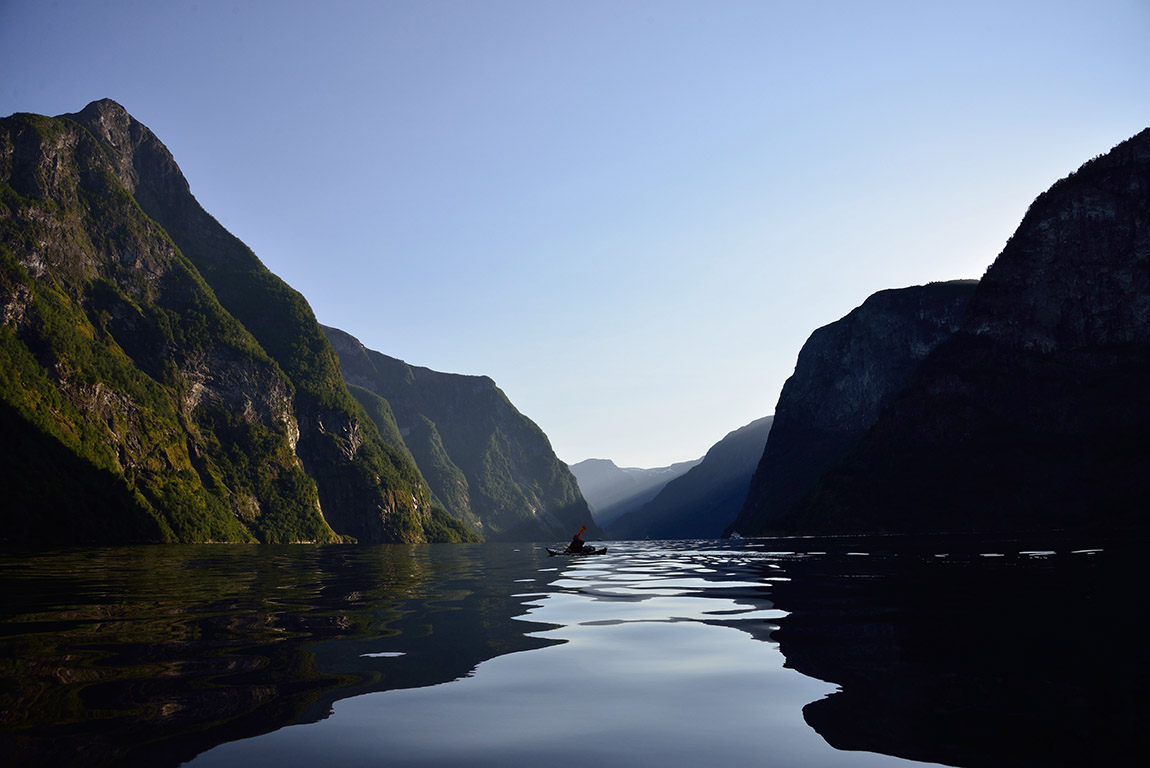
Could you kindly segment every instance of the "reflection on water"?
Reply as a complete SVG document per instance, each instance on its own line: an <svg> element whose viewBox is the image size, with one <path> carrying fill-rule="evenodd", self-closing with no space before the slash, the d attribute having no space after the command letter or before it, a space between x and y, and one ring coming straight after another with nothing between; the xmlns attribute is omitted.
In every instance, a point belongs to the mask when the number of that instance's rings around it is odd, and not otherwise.
<svg viewBox="0 0 1150 768"><path fill-rule="evenodd" d="M538 546L506 544L366 547L186 546L67 551L0 557L0 765L370 765L661 764L683 766L735 763L783 766L894 766L910 760L969 766L1117 764L1138 742L1147 710L1147 619L1137 547L1093 542L973 542L891 539L793 540L718 542L624 543L595 558L551 558Z"/></svg>
<svg viewBox="0 0 1150 768"><path fill-rule="evenodd" d="M541 557L529 550L491 559L489 549L467 545L432 547L345 547L207 545L76 550L0 558L0 765L177 765L216 744L327 716L335 699L375 690L439 684L465 675L485 658L546 645L546 641L524 635L523 624L510 619L522 610L504 578L536 567Z"/></svg>
<svg viewBox="0 0 1150 768"><path fill-rule="evenodd" d="M333 717L210 750L191 763L197 768L246 765L272 754L280 766L336 765L473 766L531 765L586 766L759 764L768 750L775 765L889 765L896 761L873 755L862 761L831 749L802 719L802 706L834 688L786 669L773 645L762 642L783 615L771 606L763 553L711 544L679 546L629 544L613 547L607 556L574 560L557 558L542 562L532 573L533 582L515 581L523 631L548 646L532 652L502 655L481 663L470 675L445 685L384 691L336 702Z"/></svg>
<svg viewBox="0 0 1150 768"><path fill-rule="evenodd" d="M1150 606L1145 597L1145 541L1106 542L1104 547L1054 541L996 541L930 539L870 541L868 555L851 557L843 547L819 557L797 558L786 566L792 580L773 591L778 606L793 611L775 636L790 668L841 686L842 690L803 709L806 721L836 748L882 752L924 761L964 766L1105 766L1143 764L1147 750L1147 718L1150 714Z"/></svg>

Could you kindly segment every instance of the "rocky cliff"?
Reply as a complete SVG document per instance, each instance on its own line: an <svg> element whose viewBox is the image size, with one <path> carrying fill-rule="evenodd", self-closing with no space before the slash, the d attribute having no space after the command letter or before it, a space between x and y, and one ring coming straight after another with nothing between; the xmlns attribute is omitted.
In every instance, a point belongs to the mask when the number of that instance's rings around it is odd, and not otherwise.
<svg viewBox="0 0 1150 768"><path fill-rule="evenodd" d="M774 418L768 416L731 432L709 450L700 463L666 484L655 497L638 510L622 516L609 527L611 538L624 539L718 539L737 516L743 507L751 480L762 456Z"/></svg>
<svg viewBox="0 0 1150 768"><path fill-rule="evenodd" d="M1150 492L1150 403L1145 394L1150 386L1150 133L1148 129L1081 167L1038 198L978 286L961 329L932 352L862 440L797 503L787 526L794 530L859 531L970 531L1096 527L1126 529L1145 526L1145 500Z"/></svg>
<svg viewBox="0 0 1150 768"><path fill-rule="evenodd" d="M435 528L429 494L412 462L387 446L342 383L336 358L303 298L266 269L253 253L200 208L172 156L153 134L113 101L93 102L80 113L53 118L20 114L0 120L0 416L4 424L0 461L6 479L2 537L12 542L235 541L417 541Z"/></svg>
<svg viewBox="0 0 1150 768"><path fill-rule="evenodd" d="M753 536L769 530L788 530L785 516L821 475L845 455L877 421L882 410L907 385L918 365L932 350L958 330L977 282L958 281L878 292L840 320L815 331L801 349L793 376L785 383L777 405L774 424L750 485L743 509L727 530Z"/></svg>
<svg viewBox="0 0 1150 768"><path fill-rule="evenodd" d="M556 457L543 430L521 414L489 377L443 373L415 366L364 347L357 339L339 329L323 328L338 355L344 378L376 418L381 432L389 436L395 448L411 453L439 504L489 540L566 540L584 524L588 527L587 539L602 536L569 469Z"/></svg>

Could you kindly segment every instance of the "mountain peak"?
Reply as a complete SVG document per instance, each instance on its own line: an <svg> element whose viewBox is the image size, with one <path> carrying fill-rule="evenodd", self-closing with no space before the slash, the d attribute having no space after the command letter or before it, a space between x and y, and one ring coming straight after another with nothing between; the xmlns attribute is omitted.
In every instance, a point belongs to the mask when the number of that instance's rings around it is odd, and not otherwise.
<svg viewBox="0 0 1150 768"><path fill-rule="evenodd" d="M589 458L577 463L579 466L609 468L619 468L612 459L595 458Z"/></svg>
<svg viewBox="0 0 1150 768"><path fill-rule="evenodd" d="M104 98L91 102L75 115L87 117L97 116L102 118L125 122L136 122L130 114L122 105L110 98Z"/></svg>
<svg viewBox="0 0 1150 768"><path fill-rule="evenodd" d="M889 321L851 329L850 315L834 325L842 334L813 333L779 399L778 418L736 528L743 533L975 532L1145 529L1150 458L1143 446L1150 419L1145 393L1150 384L1150 133L1146 130L1053 184L1032 203L1013 235L972 293L957 329L923 355L913 335L904 335L902 364L882 354L882 343L900 338ZM908 303L901 328L911 329L921 314ZM867 392L879 392L878 408L868 407Z"/></svg>
<svg viewBox="0 0 1150 768"><path fill-rule="evenodd" d="M437 513L414 464L384 443L339 377L338 363L304 299L265 268L250 250L198 205L170 151L119 104L105 99L57 119L25 114L0 119L0 145L8 151L0 168L0 187L13 189L0 220L0 284L17 299L0 320L3 354L16 364L0 384L0 462L17 491L0 512L5 537L15 541L49 540L79 543L141 541L401 541L474 537Z"/></svg>
<svg viewBox="0 0 1150 768"><path fill-rule="evenodd" d="M70 120L82 126L99 142L110 150L118 179L135 196L143 195L148 199L140 203L146 207L152 202L168 206L177 205L183 208L180 215L189 215L192 211L185 206L192 201L189 185L171 153L149 128L137 120L118 102L106 98L90 103L78 113L61 114L60 118Z"/></svg>
<svg viewBox="0 0 1150 768"><path fill-rule="evenodd" d="M133 146L136 142L132 141L133 134L139 135L143 131L150 135L150 131L135 119L131 115L122 105L110 99L102 99L90 103L78 113L68 113L59 117L69 119L82 125L100 141L122 152Z"/></svg>

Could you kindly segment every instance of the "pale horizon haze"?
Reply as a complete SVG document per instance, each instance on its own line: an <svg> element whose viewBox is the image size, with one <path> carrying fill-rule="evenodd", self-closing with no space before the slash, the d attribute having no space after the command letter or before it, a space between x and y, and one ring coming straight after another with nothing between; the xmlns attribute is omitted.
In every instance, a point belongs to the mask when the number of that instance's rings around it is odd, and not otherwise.
<svg viewBox="0 0 1150 768"><path fill-rule="evenodd" d="M839 319L877 290L983 276L1036 196L1079 166L1150 125L1150 0L907 2L428 0L365 2L193 2L0 0L0 113L69 114L102 97L116 100L169 147L201 205L309 302L320 322L349 332L369 348L438 371L491 376L519 410L543 428L563 462L608 457L621 466L655 467L698 458L730 431L771 413L803 343L816 328Z"/></svg>

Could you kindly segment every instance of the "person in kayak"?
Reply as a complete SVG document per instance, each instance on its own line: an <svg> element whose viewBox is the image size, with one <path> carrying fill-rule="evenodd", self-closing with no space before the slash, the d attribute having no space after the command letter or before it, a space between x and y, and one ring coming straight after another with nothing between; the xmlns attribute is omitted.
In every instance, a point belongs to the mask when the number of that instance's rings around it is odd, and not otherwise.
<svg viewBox="0 0 1150 768"><path fill-rule="evenodd" d="M567 553L581 553L583 550L585 545L580 536L587 530L585 524L573 537L571 542L568 546L566 550Z"/></svg>

